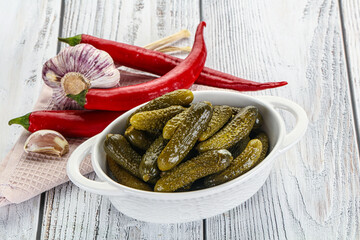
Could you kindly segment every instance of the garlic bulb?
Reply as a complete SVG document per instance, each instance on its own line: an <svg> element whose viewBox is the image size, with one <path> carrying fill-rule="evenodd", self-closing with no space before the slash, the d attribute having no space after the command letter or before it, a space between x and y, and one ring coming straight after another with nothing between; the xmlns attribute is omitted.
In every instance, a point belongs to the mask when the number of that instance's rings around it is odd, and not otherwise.
<svg viewBox="0 0 360 240"><path fill-rule="evenodd" d="M25 143L24 148L25 152L34 152L54 155L61 156L65 154L69 151L69 145L66 139L59 133L55 131L51 130L40 130L31 134L27 139Z"/></svg>
<svg viewBox="0 0 360 240"><path fill-rule="evenodd" d="M79 44L73 47L67 47L61 51L58 55L48 60L44 65L42 71L42 77L46 85L53 88L53 98L60 109L66 109L79 108L76 102L65 95L70 94L75 95L90 88L111 88L118 85L120 78L120 74L109 54L104 51L97 49L91 45L87 44Z"/></svg>

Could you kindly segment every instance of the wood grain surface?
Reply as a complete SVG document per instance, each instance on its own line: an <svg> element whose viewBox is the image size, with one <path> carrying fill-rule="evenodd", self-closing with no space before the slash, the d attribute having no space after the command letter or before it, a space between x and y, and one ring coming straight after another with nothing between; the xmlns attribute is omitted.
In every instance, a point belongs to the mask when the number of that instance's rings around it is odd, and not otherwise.
<svg viewBox="0 0 360 240"><path fill-rule="evenodd" d="M0 64L1 68L0 75L0 128L1 132L0 145L0 159L2 160L10 150L24 129L19 126L14 126L8 127L7 122L12 118L21 116L31 111L33 106L37 99L42 85L41 72L43 62L55 54L57 50L56 38L58 33L60 8L61 2L57 1L37 0L39 1L0 1L0 19L1 23L0 32L0 40L1 44L0 49ZM40 195L21 204L8 206L0 208L0 239L35 239L38 231L38 224L40 204Z"/></svg>
<svg viewBox="0 0 360 240"><path fill-rule="evenodd" d="M344 44L346 52L347 59L347 63L349 79L352 89L353 99L352 104L356 115L357 123L359 123L360 115L360 70L359 66L360 62L360 28L359 24L360 18L360 1L349 1L345 0L343 1L339 1L340 7L340 13L342 17L342 28L344 35ZM358 124L357 128L358 132L358 142L360 139L360 129Z"/></svg>
<svg viewBox="0 0 360 240"><path fill-rule="evenodd" d="M0 109L4 114L0 114L0 129L3 136L0 140L0 156L2 160L23 130L19 127L7 126L8 119L28 113L37 99L42 82L40 73L43 62L56 54L58 45L56 36L70 36L82 33L142 46L184 28L193 33L199 20L206 20L205 39L208 51L207 66L242 77L260 82L277 81L288 81L289 85L278 89L245 93L252 95L273 95L287 98L301 105L307 113L310 121L308 129L303 139L285 154L279 156L270 176L262 188L250 199L233 210L202 221L180 224L155 224L137 221L118 212L105 197L84 191L68 182L45 193L41 202L39 196L24 203L0 208L0 235L2 239L230 239L360 239L360 174L358 137L356 129L360 102L359 41L359 4L357 0L332 0L312 1L308 0L238 1L192 0L178 1L152 0L113 1L38 0L34 1L12 1L0 2L0 43L0 68ZM289 131L294 124L294 119L288 112L280 111ZM192 44L192 37L177 44L183 46ZM89 174L89 179L96 179L95 174Z"/></svg>
<svg viewBox="0 0 360 240"><path fill-rule="evenodd" d="M268 1L233 1L203 1L203 17L207 24L209 53L207 63L214 68L258 81L284 80L290 82L287 87L250 94L269 94L285 97L303 106L307 113L310 121L307 133L297 145L279 158L268 180L261 190L244 204L233 210L206 221L206 236L210 239L354 239L360 238L359 219L360 203L359 158L351 102L351 98L341 33L341 23L337 1L288 1L284 0ZM290 129L292 120L290 116L283 114L284 118Z"/></svg>

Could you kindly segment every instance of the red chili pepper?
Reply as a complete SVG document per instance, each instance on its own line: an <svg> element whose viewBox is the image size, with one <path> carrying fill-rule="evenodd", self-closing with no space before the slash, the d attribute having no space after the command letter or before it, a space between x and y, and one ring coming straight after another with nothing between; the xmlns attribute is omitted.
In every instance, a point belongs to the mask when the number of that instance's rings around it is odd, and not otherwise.
<svg viewBox="0 0 360 240"><path fill-rule="evenodd" d="M181 63L183 60L170 55L136 46L126 44L94 37L86 34L83 34L68 38L59 38L59 40L67 43L73 46L82 43L90 44L97 48L108 52L116 63L132 68L155 74L162 76ZM232 89L240 91L254 91L261 90L283 86L288 83L284 81L280 82L273 82L261 83L243 79L238 77L209 68L205 67L196 81L196 83L215 87Z"/></svg>
<svg viewBox="0 0 360 240"><path fill-rule="evenodd" d="M128 86L109 89L91 89L82 91L79 95L68 95L86 109L95 109L119 111L131 109L131 108L160 96L166 93L179 89L185 89L191 87L200 74L204 66L207 53L205 43L203 37L203 29L206 24L202 21L198 26L195 36L195 40L192 50L189 54L186 59L161 77L144 83ZM153 56L148 55L148 58L145 65L158 60L155 59L157 52L152 52ZM136 59L129 57L128 62L136 61Z"/></svg>
<svg viewBox="0 0 360 240"><path fill-rule="evenodd" d="M69 110L50 111L52 110L44 110L42 111L35 111L27 114L21 117L15 118L9 121L9 125L15 124L19 124L29 131L33 132L44 129L54 130L68 137L90 137L99 133L110 123L124 112L100 111Z"/></svg>

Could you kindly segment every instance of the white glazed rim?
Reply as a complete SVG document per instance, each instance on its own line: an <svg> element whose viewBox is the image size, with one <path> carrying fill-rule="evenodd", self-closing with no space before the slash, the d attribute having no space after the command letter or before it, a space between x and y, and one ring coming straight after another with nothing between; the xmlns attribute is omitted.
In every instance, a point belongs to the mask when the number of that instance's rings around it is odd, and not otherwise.
<svg viewBox="0 0 360 240"><path fill-rule="evenodd" d="M124 118L125 118L142 105L132 109L120 116L110 124L99 134L96 137L95 143L92 149L93 154L91 159L94 170L101 180L105 181L118 188L119 190L119 196L122 193L132 195L139 195L144 198L174 200L189 199L207 196L219 193L236 185L247 181L255 174L271 163L279 153L279 148L283 141L283 139L286 133L284 124L282 119L278 112L267 102L253 97L236 92L214 91L194 91L194 96L204 94L209 94L220 95L227 94L235 97L240 95L241 97L249 99L250 101L263 106L277 118L278 122L279 136L278 140L271 151L266 158L249 171L235 179L217 186L212 187L200 190L185 192L164 193L145 191L136 189L122 185L116 182L103 171L99 163L100 159L96 159L96 156L100 156L99 151L102 151L103 142L110 129Z"/></svg>

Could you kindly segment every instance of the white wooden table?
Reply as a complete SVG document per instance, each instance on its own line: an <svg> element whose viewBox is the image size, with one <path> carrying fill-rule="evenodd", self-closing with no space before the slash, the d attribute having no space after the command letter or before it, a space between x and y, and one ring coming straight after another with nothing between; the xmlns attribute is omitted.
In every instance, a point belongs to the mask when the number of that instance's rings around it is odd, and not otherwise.
<svg viewBox="0 0 360 240"><path fill-rule="evenodd" d="M125 216L112 207L107 198L83 191L71 183L66 183L23 203L0 208L0 239L234 239L360 239L360 168L359 164L360 46L360 5L358 0L277 0L269 1L263 0L221 1L209 0L147 1L143 0L91 1L62 0L9 1L1 0L0 5L0 133L0 159L4 158L23 130L19 128L6 126L9 119L29 112L38 97L42 85L41 72L42 64L65 46L57 42L57 37L84 33L141 46L187 27L192 33L200 20L208 22L205 33L208 50L207 66L239 76L257 81L288 81L289 85L282 88L246 94L281 96L297 102L306 110L310 121L308 131L300 143L279 158L269 178L259 192L243 204L232 210L212 218L190 223L162 225L140 222ZM287 124L291 126L293 118L284 114ZM183 41L181 45L191 45L191 40Z"/></svg>

